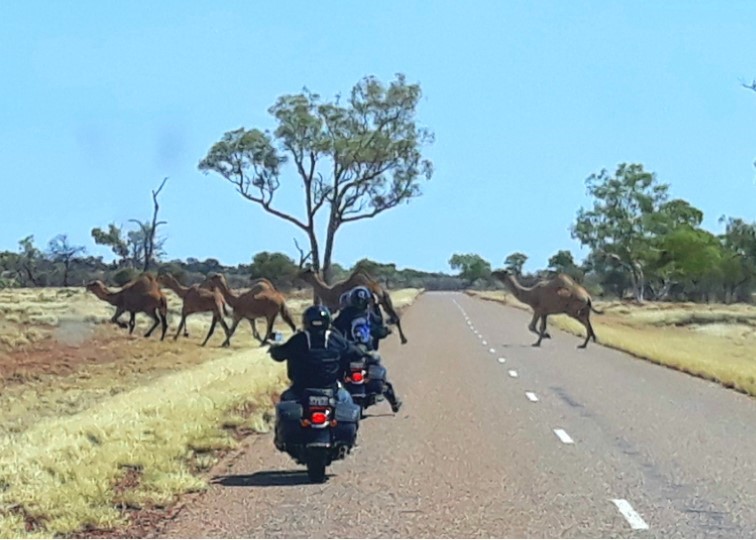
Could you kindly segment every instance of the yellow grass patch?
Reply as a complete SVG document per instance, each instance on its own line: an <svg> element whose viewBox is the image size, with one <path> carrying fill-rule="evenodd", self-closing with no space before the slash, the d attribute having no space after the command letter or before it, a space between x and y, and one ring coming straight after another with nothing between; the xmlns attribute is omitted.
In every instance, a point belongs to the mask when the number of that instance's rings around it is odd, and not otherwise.
<svg viewBox="0 0 756 540"><path fill-rule="evenodd" d="M146 328L143 320L131 338L112 326L95 330L89 316L107 322L113 307L75 291L65 293L72 305L57 305L55 289L14 291L26 305L19 309L9 307L20 302L3 291L0 310L17 312L33 329L38 329L28 318L48 314L39 304L49 303L59 322L44 337L89 345L93 336L109 336L123 353L114 362L86 364L67 376L44 375L4 387L0 399L0 537L45 537L73 533L86 527L109 528L123 523L121 508L170 504L178 494L204 489L205 481L191 472L210 468L217 460L215 451L233 448L237 443L224 428L243 428L266 432L272 415L272 399L288 384L284 365L270 361L264 349L257 348L248 326L238 328L230 350L218 348L223 331L202 348L198 346L208 328L209 316L195 315L196 327L190 327L191 339L180 337L178 342L141 338ZM408 306L421 291L408 290L391 293L397 308ZM293 300L288 303L297 322L308 299ZM125 492L118 483L130 474L137 479ZM181 302L174 301L171 309L175 317ZM278 324L286 336L291 330ZM178 317L171 321L175 332Z"/></svg>
<svg viewBox="0 0 756 540"><path fill-rule="evenodd" d="M602 315L592 314L591 320L600 344L627 352L635 356L725 385L756 397L756 307L748 305L714 305L649 303L643 306L600 302L595 306L606 313ZM468 292L467 294L529 310L527 306L517 301L510 293L501 291ZM563 314L548 318L558 328L584 338L586 332L580 323Z"/></svg>

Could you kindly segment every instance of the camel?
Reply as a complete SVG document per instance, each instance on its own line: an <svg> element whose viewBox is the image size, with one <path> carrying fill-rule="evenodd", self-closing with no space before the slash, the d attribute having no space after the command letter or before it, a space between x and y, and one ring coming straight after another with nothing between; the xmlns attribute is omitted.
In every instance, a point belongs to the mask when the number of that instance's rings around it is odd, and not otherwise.
<svg viewBox="0 0 756 540"><path fill-rule="evenodd" d="M167 300L154 276L144 273L125 285L118 291L110 291L99 279L86 284L86 289L102 300L107 302L116 307L116 311L110 321L123 329L127 325L118 319L125 312L130 312L130 319L128 324L130 336L135 328L135 316L137 312L144 312L155 321L144 337L149 337L158 325L162 325L161 342L164 338L167 328Z"/></svg>
<svg viewBox="0 0 756 540"><path fill-rule="evenodd" d="M183 300L181 320L174 338L176 341L183 328L185 337L189 337L186 328L186 320L189 315L202 312L211 312L213 316L211 325L208 334L202 343L203 347L213 334L217 323L221 324L227 338L229 333L229 329L223 317L223 313L225 305L222 293L216 288L209 290L201 288L197 285L188 287L181 285L173 275L167 274L160 274L157 279L159 284L172 290Z"/></svg>
<svg viewBox="0 0 756 540"><path fill-rule="evenodd" d="M310 267L299 272L298 277L312 286L315 293L323 304L331 310L336 311L340 309L341 305L340 299L343 294L357 286L366 286L377 298L379 304L389 316L388 324L396 324L402 344L406 344L407 340L402 330L399 316L395 310L389 293L375 280L364 271L359 269L353 272L347 279L328 286L316 272Z"/></svg>
<svg viewBox="0 0 756 540"><path fill-rule="evenodd" d="M597 339L590 321L590 312L604 314L593 307L591 297L585 289L565 274L560 274L548 280L542 280L532 287L524 287L517 281L516 277L506 270L492 271L492 276L504 283L512 292L517 299L533 308L533 317L528 327L530 331L539 335L538 339L532 346L540 346L543 337L549 337L546 331L547 316L553 314L564 313L580 322L586 329L586 340L577 348L585 348L591 338L595 343ZM540 331L536 331L536 323L541 318Z"/></svg>
<svg viewBox="0 0 756 540"><path fill-rule="evenodd" d="M219 290L228 304L233 308L233 322L223 346L229 346L231 337L234 333L240 321L245 318L250 321L254 336L264 345L269 341L275 320L279 313L286 323L291 327L292 331L296 331L296 326L286 306L284 296L276 290L265 289L261 290L253 289L242 294L238 294L230 290L224 276L220 274L215 274L209 280L211 285ZM265 317L267 321L267 327L264 339L258 334L254 322L257 317Z"/></svg>

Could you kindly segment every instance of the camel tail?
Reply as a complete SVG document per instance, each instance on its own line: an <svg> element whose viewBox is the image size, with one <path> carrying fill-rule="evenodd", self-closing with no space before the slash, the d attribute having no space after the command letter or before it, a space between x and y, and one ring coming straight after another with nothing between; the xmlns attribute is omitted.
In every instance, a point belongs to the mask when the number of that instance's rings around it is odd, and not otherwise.
<svg viewBox="0 0 756 540"><path fill-rule="evenodd" d="M296 331L296 326L287 307L285 303L281 303L280 312L281 316L287 324L291 327L292 331Z"/></svg>
<svg viewBox="0 0 756 540"><path fill-rule="evenodd" d="M391 320L390 322L395 324L400 319L395 309L390 295L388 291L383 291L382 303L385 307L387 312Z"/></svg>
<svg viewBox="0 0 756 540"><path fill-rule="evenodd" d="M597 309L592 305L592 301L589 300L588 304L591 311L592 311L597 314L603 315L605 311L601 311Z"/></svg>
<svg viewBox="0 0 756 540"><path fill-rule="evenodd" d="M168 307L167 306L167 299L165 296L161 296L159 304L160 306L159 308L161 312L164 316L167 316Z"/></svg>

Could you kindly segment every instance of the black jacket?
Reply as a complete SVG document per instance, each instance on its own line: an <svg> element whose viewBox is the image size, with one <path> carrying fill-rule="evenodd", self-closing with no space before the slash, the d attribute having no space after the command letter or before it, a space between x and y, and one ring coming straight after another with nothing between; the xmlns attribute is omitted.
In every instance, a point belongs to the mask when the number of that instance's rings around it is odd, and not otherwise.
<svg viewBox="0 0 756 540"><path fill-rule="evenodd" d="M332 329L324 333L310 333L303 331L295 333L287 342L269 349L270 356L276 361L287 361L287 374L292 383L292 389L298 392L305 388L336 388L338 381L342 380L349 368L349 363L358 360L364 356L363 352L345 339L343 335L337 330Z"/></svg>
<svg viewBox="0 0 756 540"><path fill-rule="evenodd" d="M359 310L353 306L349 306L340 311L333 323L333 327L340 331L349 341L353 341L351 334L352 328L352 323L356 318L361 317L369 316L370 328L372 339L370 346L370 350L378 350L378 340L385 338L391 331L383 323L383 318L380 312L380 308L376 305L374 309L368 309L367 312Z"/></svg>

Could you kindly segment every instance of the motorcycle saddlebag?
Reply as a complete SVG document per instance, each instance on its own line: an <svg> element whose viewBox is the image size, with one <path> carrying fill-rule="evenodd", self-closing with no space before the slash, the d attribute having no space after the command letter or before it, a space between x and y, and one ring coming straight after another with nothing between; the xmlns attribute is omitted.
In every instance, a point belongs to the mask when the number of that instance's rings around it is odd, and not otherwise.
<svg viewBox="0 0 756 540"><path fill-rule="evenodd" d="M350 447L355 443L360 413L360 407L354 404L348 403L339 403L336 407L335 417L337 421L334 431L334 440L338 443L343 443Z"/></svg>
<svg viewBox="0 0 756 540"><path fill-rule="evenodd" d="M303 443L302 427L299 425L303 414L303 407L297 402L286 401L278 403L276 407L279 421L276 427L278 434L278 438L287 445L295 445Z"/></svg>
<svg viewBox="0 0 756 540"><path fill-rule="evenodd" d="M386 378L386 370L383 366L374 364L368 367L368 376L367 391L376 394L383 394L384 384Z"/></svg>

